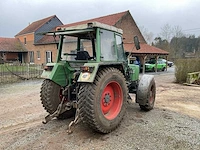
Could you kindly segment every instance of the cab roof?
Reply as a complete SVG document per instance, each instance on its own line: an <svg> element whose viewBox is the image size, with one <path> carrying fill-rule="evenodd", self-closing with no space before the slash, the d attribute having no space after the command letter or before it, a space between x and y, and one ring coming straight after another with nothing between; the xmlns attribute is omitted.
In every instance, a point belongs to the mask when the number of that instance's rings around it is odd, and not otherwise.
<svg viewBox="0 0 200 150"><path fill-rule="evenodd" d="M50 32L45 35L54 35L65 34L69 34L69 32L73 33L74 32L78 33L79 31L83 31L84 33L85 29L87 31L91 31L95 29L93 28L98 28L105 29L111 31L117 32L118 33L123 34L123 33L122 29L116 28L116 27L105 24L98 22L90 22L90 23L73 26L67 27L62 27L56 28L56 32Z"/></svg>

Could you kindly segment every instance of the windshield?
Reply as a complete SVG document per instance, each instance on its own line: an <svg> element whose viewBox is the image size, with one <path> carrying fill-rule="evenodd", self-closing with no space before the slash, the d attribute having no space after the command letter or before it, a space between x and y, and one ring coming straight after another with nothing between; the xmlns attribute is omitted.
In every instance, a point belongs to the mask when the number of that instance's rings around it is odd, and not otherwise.
<svg viewBox="0 0 200 150"><path fill-rule="evenodd" d="M124 51L123 46L122 38L121 36L114 33L114 32L102 29L100 30L101 34L100 38L101 42L101 60L104 61L124 61L125 59Z"/></svg>
<svg viewBox="0 0 200 150"><path fill-rule="evenodd" d="M116 42L118 54L118 59L123 61L125 59L123 47L123 44L121 36L117 35L116 36Z"/></svg>
<svg viewBox="0 0 200 150"><path fill-rule="evenodd" d="M112 32L105 30L102 29L101 32L101 60L104 61L113 61L117 60L117 54L115 50L115 40L113 32Z"/></svg>
<svg viewBox="0 0 200 150"><path fill-rule="evenodd" d="M155 60L148 60L150 61L146 61L146 63L153 64L157 63L156 62Z"/></svg>
<svg viewBox="0 0 200 150"><path fill-rule="evenodd" d="M61 60L73 61L78 60L90 60L94 59L96 55L95 52L95 46L96 40L92 37L85 36L81 37L68 36L64 36L63 45L62 47Z"/></svg>

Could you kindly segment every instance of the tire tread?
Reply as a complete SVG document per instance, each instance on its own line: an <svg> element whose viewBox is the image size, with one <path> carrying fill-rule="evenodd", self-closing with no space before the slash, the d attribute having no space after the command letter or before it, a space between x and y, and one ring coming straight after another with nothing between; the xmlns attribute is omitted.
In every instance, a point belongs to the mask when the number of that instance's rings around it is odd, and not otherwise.
<svg viewBox="0 0 200 150"><path fill-rule="evenodd" d="M99 132L104 133L108 133L112 131L117 128L120 124L120 123L114 128L109 130L105 129L99 125L96 119L95 115L95 111L93 110L94 106L94 100L95 90L102 80L103 77L112 72L114 72L120 75L121 79L122 77L125 83L125 79L124 76L118 69L114 68L106 68L99 71L96 76L94 83L85 83L80 86L80 90L78 96L79 105L80 113L81 118L83 122L87 124L96 131ZM126 87L122 87L122 88L126 88L126 91L128 91L127 85ZM128 95L127 93L126 95Z"/></svg>

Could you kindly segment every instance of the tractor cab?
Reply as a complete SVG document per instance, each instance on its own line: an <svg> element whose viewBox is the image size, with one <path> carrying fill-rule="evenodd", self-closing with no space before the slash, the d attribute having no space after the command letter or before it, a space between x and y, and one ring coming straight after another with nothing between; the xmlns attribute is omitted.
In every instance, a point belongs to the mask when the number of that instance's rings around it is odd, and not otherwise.
<svg viewBox="0 0 200 150"><path fill-rule="evenodd" d="M48 35L55 36L59 36L59 43L58 48L57 59L55 63L50 63L46 65L46 69L41 76L44 78L48 78L58 84L62 86L66 86L69 84L71 85L74 80L73 76L79 72L81 74L78 78L78 82L93 82L99 67L110 66L115 66L122 69L122 70L126 70L127 66L127 62L124 51L123 47L122 36L122 30L115 27L96 22L86 24L74 26L75 27L58 28L56 32L52 32L45 34ZM94 71L90 73L90 77L82 78L86 76L84 73L84 68L82 71L83 65L86 68L93 68ZM69 82L65 82L67 78Z"/></svg>

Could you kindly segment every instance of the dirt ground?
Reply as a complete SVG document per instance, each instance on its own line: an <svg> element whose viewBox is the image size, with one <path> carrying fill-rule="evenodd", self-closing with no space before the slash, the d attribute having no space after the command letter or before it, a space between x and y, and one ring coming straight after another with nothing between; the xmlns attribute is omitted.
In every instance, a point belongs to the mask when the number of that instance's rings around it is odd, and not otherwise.
<svg viewBox="0 0 200 150"><path fill-rule="evenodd" d="M175 149L184 150L196 150L200 149L200 87L186 86L174 83L174 77L173 73L155 75L157 91L155 108L149 112L144 112L140 110L138 105L134 103L130 104L128 108L125 116L120 126L114 132L107 134L101 134L94 132L87 127L80 123L75 127L72 134L67 134L68 125L71 120L59 120L55 119L45 125L41 123L47 114L41 104L39 94L42 80L27 81L19 83L0 85L0 150L20 149L28 150L33 149L44 149L53 150L57 149L76 150L102 150L100 149L109 150L113 149L118 150L163 150Z"/></svg>

